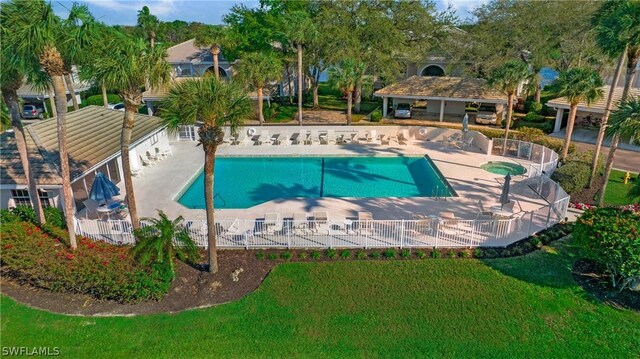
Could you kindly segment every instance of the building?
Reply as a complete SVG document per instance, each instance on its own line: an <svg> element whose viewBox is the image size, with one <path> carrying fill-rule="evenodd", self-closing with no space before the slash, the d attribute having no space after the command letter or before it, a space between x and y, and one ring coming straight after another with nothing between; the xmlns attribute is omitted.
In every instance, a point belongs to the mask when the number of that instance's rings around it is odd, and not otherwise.
<svg viewBox="0 0 640 359"><path fill-rule="evenodd" d="M124 112L96 106L89 106L67 114L67 142L73 194L76 210L84 208L82 202L87 199L96 172L102 172L116 184L122 181L123 175L120 151L120 137ZM25 126L25 132L29 157L40 193L43 205L63 208L62 197L62 180L60 174L60 162L58 153L57 124L55 120L51 119ZM17 204L30 204L27 183L16 146L14 134L8 131L1 134L0 151L0 208L7 209L10 202ZM147 152L152 153L169 148L169 138L159 118L151 116L136 114L130 149L131 167L136 170L142 166L140 157L145 157Z"/></svg>

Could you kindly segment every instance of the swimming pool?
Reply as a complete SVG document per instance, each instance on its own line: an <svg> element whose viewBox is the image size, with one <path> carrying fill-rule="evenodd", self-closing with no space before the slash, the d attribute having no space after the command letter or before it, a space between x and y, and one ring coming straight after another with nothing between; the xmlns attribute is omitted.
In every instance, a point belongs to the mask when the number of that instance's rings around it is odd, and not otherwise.
<svg viewBox="0 0 640 359"><path fill-rule="evenodd" d="M224 157L216 159L214 183L215 195L215 207L220 208L248 208L272 200L302 197L309 198L332 197L448 197L455 193L428 157ZM201 172L179 198L178 202L189 208L204 209L204 176Z"/></svg>

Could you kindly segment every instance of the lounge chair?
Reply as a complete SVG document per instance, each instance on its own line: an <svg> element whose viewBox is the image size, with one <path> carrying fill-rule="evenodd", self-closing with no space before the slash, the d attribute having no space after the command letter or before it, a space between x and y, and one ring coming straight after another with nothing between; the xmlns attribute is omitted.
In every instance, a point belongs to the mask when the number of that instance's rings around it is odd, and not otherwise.
<svg viewBox="0 0 640 359"><path fill-rule="evenodd" d="M155 162L159 162L162 158L158 155L154 155L152 154L148 151L146 151L146 157L150 160Z"/></svg>
<svg viewBox="0 0 640 359"><path fill-rule="evenodd" d="M303 235L308 233L308 224L307 217L306 213L299 212L295 212L293 218L292 228L293 230L293 234L299 235Z"/></svg>
<svg viewBox="0 0 640 359"><path fill-rule="evenodd" d="M326 134L323 138L323 140L324 144L335 144L336 142L336 138L335 131L333 130L328 130Z"/></svg>
<svg viewBox="0 0 640 359"><path fill-rule="evenodd" d="M476 220L481 216L487 216L492 218L494 214L490 210L486 209L482 201L478 200L476 204L478 209L478 214L477 212Z"/></svg>
<svg viewBox="0 0 640 359"><path fill-rule="evenodd" d="M371 212L358 212L358 230L359 234L364 235L369 235L373 234L373 224L372 220L373 220Z"/></svg>
<svg viewBox="0 0 640 359"><path fill-rule="evenodd" d="M95 214L96 217L100 217L97 210L99 206L99 204L94 200L89 198L82 202L85 207L85 216L88 220L90 214Z"/></svg>
<svg viewBox="0 0 640 359"><path fill-rule="evenodd" d="M263 130L260 135L258 139L258 144L261 145L271 145L272 143L271 137L268 130Z"/></svg>
<svg viewBox="0 0 640 359"><path fill-rule="evenodd" d="M367 133L366 141L369 143L377 143L379 140L379 136L376 130L371 130L371 131Z"/></svg>
<svg viewBox="0 0 640 359"><path fill-rule="evenodd" d="M155 165L156 163L156 162L149 159L145 159L144 157L140 155L139 157L143 165L144 166L151 167Z"/></svg>
<svg viewBox="0 0 640 359"><path fill-rule="evenodd" d="M398 145L399 143L398 136L394 134L392 134L387 136L386 137L386 143L389 145L393 144Z"/></svg>
<svg viewBox="0 0 640 359"><path fill-rule="evenodd" d="M279 145L283 145L287 146L291 144L290 136L288 131L283 131L279 136L277 144Z"/></svg>
<svg viewBox="0 0 640 359"><path fill-rule="evenodd" d="M283 228L283 224L282 219L279 213L271 212L273 213L265 213L265 219L264 224L266 233L272 235L282 230Z"/></svg>
<svg viewBox="0 0 640 359"><path fill-rule="evenodd" d="M399 141L403 143L404 144L408 144L412 142L410 138L409 131L408 129L402 129L399 133L398 137Z"/></svg>
<svg viewBox="0 0 640 359"><path fill-rule="evenodd" d="M313 216L314 218L314 230L316 233L329 234L328 212L324 211L320 211L318 212L314 212Z"/></svg>
<svg viewBox="0 0 640 359"><path fill-rule="evenodd" d="M223 227L220 231L216 230L221 237L225 239L231 240L236 235L239 233L239 220L235 219L228 228L224 229Z"/></svg>
<svg viewBox="0 0 640 359"><path fill-rule="evenodd" d="M352 142L356 143L360 143L368 141L367 140L368 135L365 130L361 130L353 137Z"/></svg>
<svg viewBox="0 0 640 359"><path fill-rule="evenodd" d="M444 211L446 212L440 212L438 216L440 219L445 220L455 220L457 219L454 213L452 212Z"/></svg>
<svg viewBox="0 0 640 359"><path fill-rule="evenodd" d="M131 172L132 176L137 177L141 177L144 173L143 167L140 167L136 168L131 168Z"/></svg>

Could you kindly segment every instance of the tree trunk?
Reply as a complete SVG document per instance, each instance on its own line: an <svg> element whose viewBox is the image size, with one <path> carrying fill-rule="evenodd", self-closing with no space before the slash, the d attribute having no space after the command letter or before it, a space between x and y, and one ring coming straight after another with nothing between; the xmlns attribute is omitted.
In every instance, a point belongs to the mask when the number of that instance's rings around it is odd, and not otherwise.
<svg viewBox="0 0 640 359"><path fill-rule="evenodd" d="M362 85L363 85L361 80L360 80L356 82L356 85L354 93L354 101L353 99L354 105L354 111L360 114L361 106L362 89Z"/></svg>
<svg viewBox="0 0 640 359"><path fill-rule="evenodd" d="M69 162L67 153L66 122L67 105L66 92L64 85L63 74L50 74L56 98L57 116L57 127L59 147L60 164L63 192L64 209L67 228L69 233L69 239L71 248L76 250L77 246L75 232L75 228L73 194L71 187Z"/></svg>
<svg viewBox="0 0 640 359"><path fill-rule="evenodd" d="M219 61L218 56L220 52L218 47L216 46L218 45L215 45L211 47L210 51L212 55L213 59L214 67L214 72L216 79L219 79Z"/></svg>
<svg viewBox="0 0 640 359"><path fill-rule="evenodd" d="M73 83L69 74L65 74L64 77L65 83L66 81L67 88L70 94L72 101L74 110L78 110L79 106L77 98L75 94L75 90L73 84ZM66 100L66 95L65 98Z"/></svg>
<svg viewBox="0 0 640 359"><path fill-rule="evenodd" d="M287 62L285 65L286 76L287 80L287 86L288 90L289 104L292 104L293 102L292 95L293 93L291 85L291 77L290 64Z"/></svg>
<svg viewBox="0 0 640 359"><path fill-rule="evenodd" d="M103 106L106 108L108 108L108 100L107 91L105 83L105 82L103 79L101 88L102 92Z"/></svg>
<svg viewBox="0 0 640 359"><path fill-rule="evenodd" d="M18 100L17 89L2 89L2 93L4 100L7 105L11 118L11 125L13 129L17 148L25 176L27 184L29 196L36 215L36 219L40 225L47 223L46 221L40 200L34 173L29 160L25 134L21 119Z"/></svg>
<svg viewBox="0 0 640 359"><path fill-rule="evenodd" d="M207 224L208 232L208 250L209 272L215 273L218 272L219 267L218 267L215 224L214 201L214 181L215 159L215 146L204 144L205 154L205 161L204 172L205 176L204 181L204 191L206 207Z"/></svg>
<svg viewBox="0 0 640 359"><path fill-rule="evenodd" d="M534 97L534 101L537 103L540 103L541 99L541 88L540 84L537 84Z"/></svg>
<svg viewBox="0 0 640 359"><path fill-rule="evenodd" d="M125 110L121 136L121 153L123 173L123 178L125 185L127 204L133 229L135 230L140 228L140 223L136 207L135 196L132 178L129 149L132 132L135 124L134 120L134 116L138 107L137 101L132 101L125 98Z"/></svg>
<svg viewBox="0 0 640 359"><path fill-rule="evenodd" d="M577 104L571 104L570 109L566 130L566 134L562 152L560 159L563 160L567 157L569 149L571 142L571 138L575 121L577 110Z"/></svg>
<svg viewBox="0 0 640 359"><path fill-rule="evenodd" d="M353 91L349 91L348 93L347 102L347 125L350 126L352 122L352 109L353 95Z"/></svg>
<svg viewBox="0 0 640 359"><path fill-rule="evenodd" d="M302 69L302 44L298 42L297 46L298 66L298 121L299 125L302 125L302 118L303 116L302 111L303 89L302 91L303 86Z"/></svg>
<svg viewBox="0 0 640 359"><path fill-rule="evenodd" d="M313 98L313 109L318 109L319 107L319 96L318 98L319 81L320 69L316 67L315 66L313 72L311 75L312 88Z"/></svg>
<svg viewBox="0 0 640 359"><path fill-rule="evenodd" d="M605 136L605 132L613 101L614 91L618 83L620 77L625 56L625 52L622 52L620 56L615 70L607 100L604 113L600 125L591 167L591 172L589 180L589 187L593 187L596 176L598 162L603 140Z"/></svg>
<svg viewBox="0 0 640 359"><path fill-rule="evenodd" d="M52 118L55 117L57 117L57 110L55 102L55 97L52 89L50 86L48 90L49 96L50 107L51 109L51 114Z"/></svg>
<svg viewBox="0 0 640 359"><path fill-rule="evenodd" d="M260 125L263 125L264 121L263 112L263 90L262 86L257 88L258 108L258 117Z"/></svg>
<svg viewBox="0 0 640 359"><path fill-rule="evenodd" d="M503 145L503 150L502 154L505 155L506 151L508 138L513 111L513 100L514 94L510 93L509 95L508 93L507 114L507 122L505 128L505 137Z"/></svg>
<svg viewBox="0 0 640 359"><path fill-rule="evenodd" d="M620 102L623 102L627 99L631 85L635 76L635 70L638 63L638 56L640 51L631 50L627 48L627 64L624 87ZM609 152L605 168L604 183L598 197L598 206L603 206L606 192L606 186L609 179L611 171L613 167L613 162L615 157L615 153L618 147L620 139L619 135L617 133L613 136L609 151Z"/></svg>
<svg viewBox="0 0 640 359"><path fill-rule="evenodd" d="M149 35L150 39L150 44L151 48L154 48L155 44L155 39L156 35L155 32L151 31Z"/></svg>

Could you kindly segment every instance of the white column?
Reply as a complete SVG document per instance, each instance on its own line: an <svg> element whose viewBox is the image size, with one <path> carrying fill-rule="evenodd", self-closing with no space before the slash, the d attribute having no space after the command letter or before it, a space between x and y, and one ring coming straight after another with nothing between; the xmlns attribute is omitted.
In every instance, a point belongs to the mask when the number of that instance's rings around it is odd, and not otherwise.
<svg viewBox="0 0 640 359"><path fill-rule="evenodd" d="M443 122L444 115L445 101L446 100L441 100L440 112L439 117L439 121L442 122Z"/></svg>
<svg viewBox="0 0 640 359"><path fill-rule="evenodd" d="M383 117L386 118L388 114L388 99L387 97L383 97Z"/></svg>
<svg viewBox="0 0 640 359"><path fill-rule="evenodd" d="M554 130L553 131L554 133L560 131L561 128L564 111L564 109L560 108L557 109L557 114L555 120Z"/></svg>

